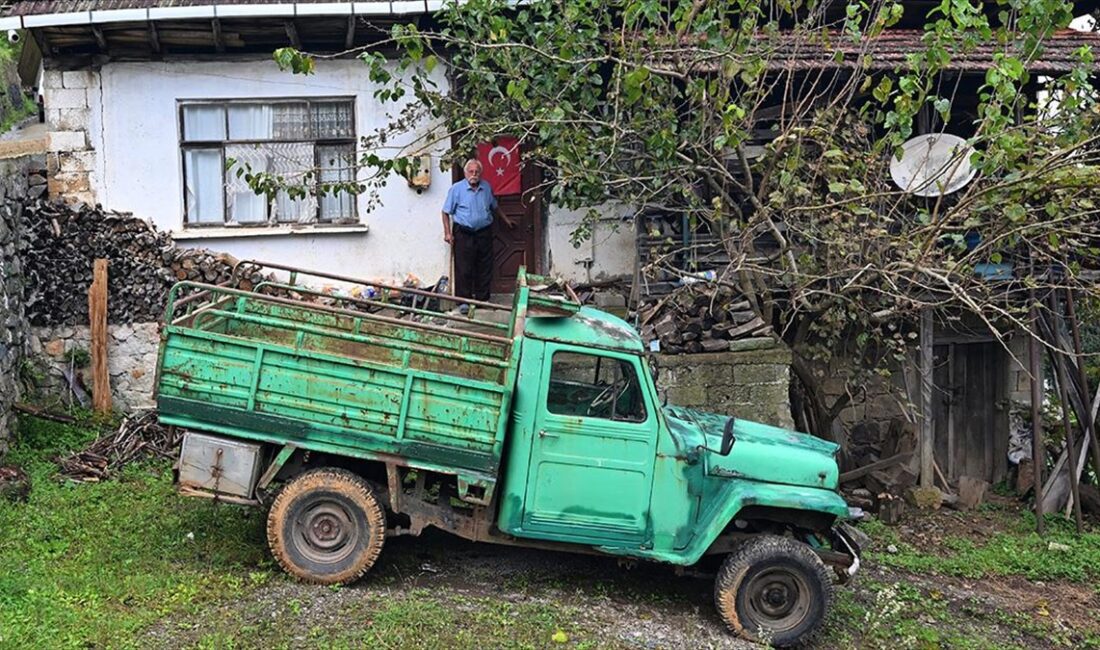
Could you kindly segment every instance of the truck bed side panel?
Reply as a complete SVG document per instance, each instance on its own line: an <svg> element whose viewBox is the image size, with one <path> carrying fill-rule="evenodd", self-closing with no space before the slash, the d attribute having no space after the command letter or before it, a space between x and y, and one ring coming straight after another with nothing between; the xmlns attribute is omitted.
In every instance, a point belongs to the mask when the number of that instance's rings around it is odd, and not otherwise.
<svg viewBox="0 0 1100 650"><path fill-rule="evenodd" d="M224 301L212 309L165 327L158 381L158 400L164 422L244 437L362 457L396 456L414 467L420 464L495 476L498 466L511 387L500 380L512 376L500 355L481 365L469 351L483 342L467 342L458 330L451 338L432 332L432 341L418 341L415 328L377 328L345 316L342 322L332 316L244 302L224 310ZM433 352L443 348L445 357Z"/></svg>

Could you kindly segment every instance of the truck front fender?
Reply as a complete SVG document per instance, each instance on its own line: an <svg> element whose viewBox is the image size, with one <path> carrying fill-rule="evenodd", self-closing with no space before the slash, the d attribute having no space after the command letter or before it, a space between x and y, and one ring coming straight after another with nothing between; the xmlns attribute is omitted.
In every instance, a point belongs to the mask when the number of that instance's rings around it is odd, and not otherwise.
<svg viewBox="0 0 1100 650"><path fill-rule="evenodd" d="M758 506L804 511L829 515L843 520L848 517L848 505L838 493L825 489L758 482L740 479L727 479L721 490L710 496L709 503L704 503L695 525L696 533L685 548L660 559L687 566L696 563L727 527L746 507Z"/></svg>

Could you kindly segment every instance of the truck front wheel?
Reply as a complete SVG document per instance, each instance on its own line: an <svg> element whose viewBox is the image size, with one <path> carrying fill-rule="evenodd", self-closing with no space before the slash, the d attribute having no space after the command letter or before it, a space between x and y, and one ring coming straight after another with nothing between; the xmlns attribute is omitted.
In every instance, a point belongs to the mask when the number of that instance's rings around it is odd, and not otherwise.
<svg viewBox="0 0 1100 650"><path fill-rule="evenodd" d="M778 647L787 647L805 644L819 632L832 603L833 585L827 569L818 557L808 546L793 539L771 535L763 535L746 541L727 557L718 574L715 584L715 601L718 612L731 631L750 640L770 643Z"/></svg>
<svg viewBox="0 0 1100 650"><path fill-rule="evenodd" d="M321 584L345 584L355 581L368 571L381 553L385 535L385 515L369 484L357 475L342 469L322 468L307 472L291 480L277 495L268 514L267 537L274 557L287 572L303 581Z"/></svg>

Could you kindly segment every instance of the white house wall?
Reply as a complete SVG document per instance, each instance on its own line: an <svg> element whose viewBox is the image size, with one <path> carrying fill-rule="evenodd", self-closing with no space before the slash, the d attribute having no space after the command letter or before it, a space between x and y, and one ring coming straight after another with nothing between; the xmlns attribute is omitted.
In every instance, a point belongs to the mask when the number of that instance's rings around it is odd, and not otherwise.
<svg viewBox="0 0 1100 650"><path fill-rule="evenodd" d="M195 238L198 230L185 230L178 114L179 99L246 99L323 96L356 96L357 133L362 137L387 124L398 107L376 103L365 65L355 60L318 62L315 75L303 76L282 72L267 58L254 60L217 62L188 61L109 63L90 71L47 71L44 81L44 96L51 135L51 193L72 200L102 203L106 209L130 212L178 236L179 244L227 252L241 259L254 258L354 276L385 280L404 280L410 273L428 284L449 271L448 250L442 239L439 213L452 175L438 168L447 143L441 143L432 150L432 186L421 193L409 188L404 179L394 176L380 192L380 204L368 212L369 196L358 197L358 214L367 232L336 232L304 228L292 234L272 234L271 229L235 230L232 236ZM633 228L628 209L604 206L592 240L574 249L569 237L584 218L584 211L570 211L550 206L546 214L544 270L578 282L629 276L634 268ZM440 69L436 80L446 89L446 80Z"/></svg>
<svg viewBox="0 0 1100 650"><path fill-rule="evenodd" d="M97 151L98 167L91 180L96 199L109 209L127 211L152 221L159 229L181 234L184 212L177 100L186 99L268 98L354 95L358 135L367 135L390 122L386 112L397 112L393 104L383 107L373 99L374 85L368 80L366 66L358 60L319 62L315 75L299 76L280 71L270 60L222 62L149 62L105 64L99 72L99 88L90 92L93 127L101 120L103 130L90 138ZM225 251L240 258L257 258L337 273L377 279L403 279L410 273L429 283L448 271L449 263L440 225L440 208L450 182L450 173L439 171L440 155L446 147L433 149L432 187L418 194L396 175L380 191L381 204L368 212L368 196L358 197L358 215L369 231L335 234L321 229L304 229L294 234L271 235L258 228L253 235L180 240L181 245Z"/></svg>
<svg viewBox="0 0 1100 650"><path fill-rule="evenodd" d="M596 209L601 217L592 225L592 237L574 248L571 234L583 223L587 210L568 210L555 206L549 206L547 224L548 265L550 273L578 283L590 282L632 276L635 254L633 210L616 205L603 205Z"/></svg>

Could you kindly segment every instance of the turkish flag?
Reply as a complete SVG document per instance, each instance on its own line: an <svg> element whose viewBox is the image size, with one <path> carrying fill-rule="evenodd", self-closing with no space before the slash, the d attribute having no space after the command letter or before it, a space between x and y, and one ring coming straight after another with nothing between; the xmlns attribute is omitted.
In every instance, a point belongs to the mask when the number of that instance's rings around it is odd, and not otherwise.
<svg viewBox="0 0 1100 650"><path fill-rule="evenodd" d="M478 159L483 167L483 178L489 182L496 196L521 194L521 171L520 148L518 139L510 136L500 136L490 142L482 143L477 146Z"/></svg>

